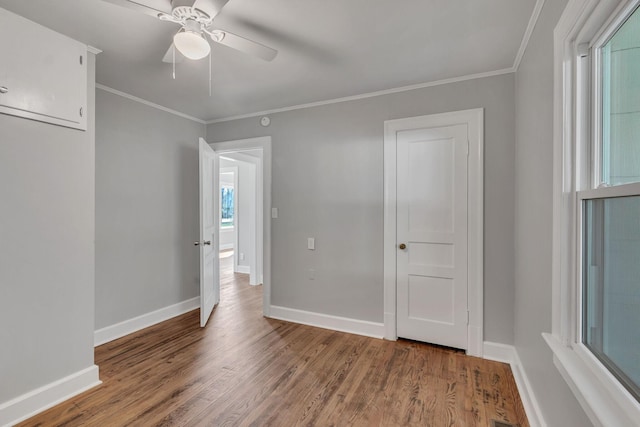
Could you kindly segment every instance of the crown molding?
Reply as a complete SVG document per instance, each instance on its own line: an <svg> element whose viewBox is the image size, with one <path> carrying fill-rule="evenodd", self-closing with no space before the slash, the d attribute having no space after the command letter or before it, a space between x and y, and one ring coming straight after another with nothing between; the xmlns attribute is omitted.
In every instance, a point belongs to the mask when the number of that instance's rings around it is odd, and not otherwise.
<svg viewBox="0 0 640 427"><path fill-rule="evenodd" d="M109 87L101 84L96 83L96 88L128 99L165 112L196 122L200 124L207 124L205 121L186 114L163 106L143 99L135 96Z"/></svg>
<svg viewBox="0 0 640 427"><path fill-rule="evenodd" d="M400 87L345 97L338 98L274 109L217 119L207 121L206 124L212 124L229 121L271 114L315 107L345 102L409 91L437 86L477 79L490 77L513 73L514 68L507 68L488 72L472 74L463 76L440 80L418 84Z"/></svg>
<svg viewBox="0 0 640 427"><path fill-rule="evenodd" d="M513 67L514 72L517 72L531 37L541 13L545 0L537 0L531 15L529 22L522 39L521 44L515 59Z"/></svg>

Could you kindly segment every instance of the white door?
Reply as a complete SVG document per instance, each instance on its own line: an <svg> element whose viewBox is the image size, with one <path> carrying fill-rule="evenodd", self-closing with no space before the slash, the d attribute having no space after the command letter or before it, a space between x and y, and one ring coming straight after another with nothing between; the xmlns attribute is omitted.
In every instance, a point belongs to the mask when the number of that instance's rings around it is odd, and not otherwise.
<svg viewBox="0 0 640 427"><path fill-rule="evenodd" d="M397 161L397 278L397 336L467 350L468 343L467 330L468 319L467 294L467 203L468 145L467 124L404 130L396 133Z"/></svg>
<svg viewBox="0 0 640 427"><path fill-rule="evenodd" d="M204 139L200 138L199 143L199 185L200 213L200 233L199 241L195 242L200 252L200 323L203 328L206 324L215 306L219 301L220 295L219 257L219 242L217 230L219 217L218 213L219 207L218 187L219 189L218 160L213 149Z"/></svg>

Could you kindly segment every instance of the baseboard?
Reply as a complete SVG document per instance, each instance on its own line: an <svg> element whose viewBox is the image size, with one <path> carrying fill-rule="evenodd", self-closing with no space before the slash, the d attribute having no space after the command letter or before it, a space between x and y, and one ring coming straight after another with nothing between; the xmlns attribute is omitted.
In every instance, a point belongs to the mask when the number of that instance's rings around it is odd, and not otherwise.
<svg viewBox="0 0 640 427"><path fill-rule="evenodd" d="M238 265L235 270L236 273L249 274L250 274L250 266Z"/></svg>
<svg viewBox="0 0 640 427"><path fill-rule="evenodd" d="M318 313L271 305L270 310L270 317L276 319L318 327L333 330L377 338L383 338L385 331L384 324L373 322Z"/></svg>
<svg viewBox="0 0 640 427"><path fill-rule="evenodd" d="M483 358L510 364L512 371L529 423L531 427L546 427L547 425L542 414L542 412L521 362L517 351L514 346L498 343L489 342L485 341L483 345Z"/></svg>
<svg viewBox="0 0 640 427"><path fill-rule="evenodd" d="M98 366L94 365L85 369L36 389L24 394L4 403L0 404L0 426L7 427L18 423L94 387L100 384Z"/></svg>
<svg viewBox="0 0 640 427"><path fill-rule="evenodd" d="M170 319L177 316L193 310L199 308L200 304L200 298L196 297L152 312L94 331L94 345L97 346L109 342L145 328Z"/></svg>
<svg viewBox="0 0 640 427"><path fill-rule="evenodd" d="M485 341L483 344L483 357L484 359L496 361L511 364L515 361L516 357L516 350L514 346L505 344Z"/></svg>

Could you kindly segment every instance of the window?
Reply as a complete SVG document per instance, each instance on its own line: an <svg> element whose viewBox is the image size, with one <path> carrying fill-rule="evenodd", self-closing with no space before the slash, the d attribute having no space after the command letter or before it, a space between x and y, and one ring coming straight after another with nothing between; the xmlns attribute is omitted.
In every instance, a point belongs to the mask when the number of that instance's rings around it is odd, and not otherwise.
<svg viewBox="0 0 640 427"><path fill-rule="evenodd" d="M640 399L640 301L640 195L637 184L640 180L640 10L636 10L611 32L593 45L591 58L594 70L592 86L594 126L591 141L582 145L595 155L587 173L591 187L579 192L583 243L580 260L582 277L582 301L581 306L582 342L636 399Z"/></svg>
<svg viewBox="0 0 640 427"><path fill-rule="evenodd" d="M234 187L226 184L222 184L221 187L221 227L223 228L234 227L234 214L235 210Z"/></svg>
<svg viewBox="0 0 640 427"><path fill-rule="evenodd" d="M582 316L582 341L587 347L637 400L640 396L640 311L640 196L593 199L583 201L584 211L583 287Z"/></svg>
<svg viewBox="0 0 640 427"><path fill-rule="evenodd" d="M555 108L554 159L553 334L543 334L554 355L554 363L595 425L636 426L640 415L640 8L640 0L570 0L555 30Z"/></svg>

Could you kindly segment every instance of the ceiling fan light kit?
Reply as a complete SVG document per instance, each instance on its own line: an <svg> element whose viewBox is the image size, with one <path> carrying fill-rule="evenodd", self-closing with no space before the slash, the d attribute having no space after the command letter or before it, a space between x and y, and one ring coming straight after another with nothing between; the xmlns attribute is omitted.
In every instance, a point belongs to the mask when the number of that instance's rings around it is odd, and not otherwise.
<svg viewBox="0 0 640 427"><path fill-rule="evenodd" d="M209 43L201 33L184 28L186 29L177 33L173 39L175 46L186 58L194 60L199 60L209 55L211 49Z"/></svg>

